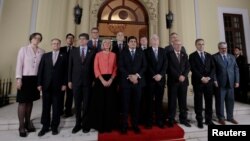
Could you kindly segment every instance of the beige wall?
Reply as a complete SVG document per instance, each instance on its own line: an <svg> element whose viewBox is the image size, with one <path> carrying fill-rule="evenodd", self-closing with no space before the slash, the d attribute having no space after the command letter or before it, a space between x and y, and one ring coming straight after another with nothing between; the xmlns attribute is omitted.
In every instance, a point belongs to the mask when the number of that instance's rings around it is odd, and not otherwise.
<svg viewBox="0 0 250 141"><path fill-rule="evenodd" d="M3 5L2 14L0 22L0 50L1 48L0 57L0 78L10 78L15 79L15 70L16 58L18 50L20 47L26 45L28 42L29 33L30 25L30 21L32 4L32 0L21 0L23 1L15 0L5 0ZM13 89L13 94L15 91L15 89Z"/></svg>
<svg viewBox="0 0 250 141"><path fill-rule="evenodd" d="M218 51L217 46L217 44L220 40L219 26L218 17L218 7L240 8L244 9L248 9L248 12L250 12L250 1L248 0L208 0L210 1L203 0L199 0L200 21L201 29L201 37L205 39L206 41L206 47L208 52L214 53Z"/></svg>

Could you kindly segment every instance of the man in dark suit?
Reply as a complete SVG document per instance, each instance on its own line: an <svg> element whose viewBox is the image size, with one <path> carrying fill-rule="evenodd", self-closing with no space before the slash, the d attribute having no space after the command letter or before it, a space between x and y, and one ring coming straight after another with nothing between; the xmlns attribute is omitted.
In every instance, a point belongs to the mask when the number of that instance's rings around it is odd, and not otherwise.
<svg viewBox="0 0 250 141"><path fill-rule="evenodd" d="M149 87L149 83L151 80L150 76L149 75L148 68L145 73L145 84L142 88L142 93L141 100L140 111L139 122L140 124L144 124L146 129L150 129L152 126L152 124L148 121L150 120L145 118L145 117L149 117L148 114L149 114L148 109L148 105L146 105L150 102L147 102L151 99L149 98L150 96L149 91L150 91ZM140 39L140 43L138 47L139 48L144 52L146 58L146 51L148 47L148 40L146 36L141 36Z"/></svg>
<svg viewBox="0 0 250 141"><path fill-rule="evenodd" d="M67 85L66 94L65 107L64 116L65 118L70 117L74 114L72 114L73 96L73 93L71 88L70 90L68 86ZM74 40L74 35L70 33L69 32L66 36L66 43L67 45L65 46L60 48L60 52L64 53L65 55L66 53L67 59L67 67L68 69L68 65L69 55L72 49L76 47L73 46ZM65 96L63 93L61 101L62 111L63 113L64 107L64 96ZM66 75L68 76L68 70ZM68 83L68 80L67 81Z"/></svg>
<svg viewBox="0 0 250 141"><path fill-rule="evenodd" d="M148 83L148 85L150 89L148 94L147 97L146 107L147 111L147 115L145 118L147 119L146 124L146 128L150 128L152 127L153 119L153 111L155 111L156 117L155 115L156 125L161 128L164 128L163 115L163 99L165 84L166 79L165 74L167 67L167 60L165 51L163 48L159 47L159 38L158 36L154 34L151 38L150 42L151 42L152 47L146 49L146 56L148 67L148 73L150 80ZM154 108L156 110L153 110L153 106Z"/></svg>
<svg viewBox="0 0 250 141"><path fill-rule="evenodd" d="M173 44L175 40L179 40L178 34L174 32L170 34L170 44L169 45L165 47L166 53L167 54L173 51L174 50L173 45ZM183 53L186 53L185 47L183 46L182 45L181 50Z"/></svg>
<svg viewBox="0 0 250 141"><path fill-rule="evenodd" d="M116 56L117 60L117 67L119 63L119 57L121 52L126 48L127 48L127 44L125 40L124 42L124 33L122 32L118 32L116 36L116 41L113 42L112 52L114 52L115 53L117 57ZM121 74L119 70L117 68L117 75L113 83L115 84L117 96L117 99L119 99L116 104L118 105L117 110L116 108L117 112L117 121L115 122L116 126L119 126L119 121L120 123L119 119L121 119L121 95L122 91L119 83L121 78Z"/></svg>
<svg viewBox="0 0 250 141"><path fill-rule="evenodd" d="M219 42L218 45L219 52L213 55L216 70L215 73L214 81L216 88L217 86L219 94L216 94L216 113L220 124L225 125L224 106L224 101L225 103L227 116L227 120L232 123L234 124L238 124L238 123L234 118L233 112L234 108L234 88L238 88L239 86L239 70L234 56L230 54L227 53L227 43L225 42Z"/></svg>
<svg viewBox="0 0 250 141"><path fill-rule="evenodd" d="M122 134L126 134L127 133L128 125L128 116L130 99L132 96L132 102L133 106L132 111L132 123L132 129L133 129L135 133L140 133L140 129L138 126L138 118L140 105L141 93L141 89L145 82L144 79L144 73L146 69L146 61L145 56L142 50L138 48L137 47L136 49L137 41L136 37L132 36L131 35L128 39L128 48L123 50L120 55L119 62L119 69L121 73L122 101L122 122L121 129L120 129Z"/></svg>
<svg viewBox="0 0 250 141"><path fill-rule="evenodd" d="M235 93L235 100L243 102L248 102L248 82L247 84L249 77L248 77L249 75L247 63L247 59L246 57L242 55L242 51L241 48L237 47L235 47L234 50L234 55L236 59L236 62L239 68L240 80L239 87L234 89Z"/></svg>
<svg viewBox="0 0 250 141"><path fill-rule="evenodd" d="M118 32L116 36L116 39L117 41L113 43L112 53L113 51L117 56L118 59L119 57L119 55L121 51L125 48L127 48L126 40L125 42L124 39L124 33L122 32Z"/></svg>
<svg viewBox="0 0 250 141"><path fill-rule="evenodd" d="M213 79L215 72L215 67L213 61L212 55L204 51L204 45L205 47L204 40L202 39L196 39L195 43L196 47L197 50L191 54L190 53L189 60L190 64L192 73L192 77L191 77L194 93L194 106L196 115L196 119L198 123L198 128L203 128L203 118L202 114L203 108L203 95L204 93L205 105L205 123L208 125L215 125L212 121L212 107L213 87Z"/></svg>
<svg viewBox="0 0 250 141"><path fill-rule="evenodd" d="M142 50L146 50L148 47L148 40L146 36L142 36L140 39L140 47Z"/></svg>
<svg viewBox="0 0 250 141"><path fill-rule="evenodd" d="M190 67L187 54L181 51L182 44L180 40L175 40L173 44L173 46L174 50L169 53L167 57L168 57L168 71L167 69L168 78L167 82L169 94L168 92L168 109L169 107L168 114L168 121L169 127L173 127L175 117L176 113L176 102L178 98L179 110L180 114L179 117L180 123L183 124L188 127L191 127L187 119L187 88L189 84L188 78L188 74L190 70Z"/></svg>
<svg viewBox="0 0 250 141"><path fill-rule="evenodd" d="M89 35L87 33L83 33L79 35L79 41L80 47L75 48L71 51L69 59L68 78L68 85L71 90L73 87L73 92L75 105L76 113L76 122L75 126L72 131L72 133L77 133L81 128L84 133L89 132L89 128L86 123L88 114L89 96L90 98L91 89L94 77L93 70L93 63L94 59L95 51L88 47L87 44L89 39Z"/></svg>
<svg viewBox="0 0 250 141"><path fill-rule="evenodd" d="M62 42L58 39L56 38L51 40L51 43L53 51L48 53L44 54L39 65L38 76L38 91L42 91L43 95L42 96L43 104L41 122L43 126L41 130L38 135L38 136L42 136L47 132L48 132L51 125L52 133L54 135L58 134L58 128L60 121L60 97L66 89L67 80L66 79L67 75L66 74L67 64L66 55L59 51L61 43ZM52 107L52 120L50 124L50 119L51 105Z"/></svg>
<svg viewBox="0 0 250 141"><path fill-rule="evenodd" d="M87 43L88 48L89 48L95 51L96 52L102 51L101 50L101 44L102 42L99 38L99 29L97 27L93 27L91 30L91 37L92 39L88 41L88 45Z"/></svg>

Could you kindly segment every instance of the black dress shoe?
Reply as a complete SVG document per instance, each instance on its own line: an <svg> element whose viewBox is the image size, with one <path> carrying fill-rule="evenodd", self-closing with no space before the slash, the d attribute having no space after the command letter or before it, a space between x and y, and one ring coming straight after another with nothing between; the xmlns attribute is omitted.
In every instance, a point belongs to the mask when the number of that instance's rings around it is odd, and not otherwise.
<svg viewBox="0 0 250 141"><path fill-rule="evenodd" d="M81 126L75 126L72 130L73 135L74 134L81 130Z"/></svg>
<svg viewBox="0 0 250 141"><path fill-rule="evenodd" d="M64 113L66 114L62 117L67 118L73 116L73 114L71 113Z"/></svg>
<svg viewBox="0 0 250 141"><path fill-rule="evenodd" d="M35 132L36 130L32 122L30 122L30 124L25 123L25 129L29 132Z"/></svg>
<svg viewBox="0 0 250 141"><path fill-rule="evenodd" d="M48 132L50 131L47 129L41 129L41 130L38 134L39 137L43 136Z"/></svg>
<svg viewBox="0 0 250 141"><path fill-rule="evenodd" d="M209 125L207 126L211 126L216 125L211 121L205 121L205 124Z"/></svg>
<svg viewBox="0 0 250 141"><path fill-rule="evenodd" d="M157 122L157 126L162 129L164 128L164 126L163 122L159 121L161 122Z"/></svg>
<svg viewBox="0 0 250 141"><path fill-rule="evenodd" d="M197 125L199 129L200 127L202 129L203 128L203 124L202 121L198 121Z"/></svg>
<svg viewBox="0 0 250 141"><path fill-rule="evenodd" d="M139 127L137 126L133 126L132 128L135 134L137 134L141 133L141 131Z"/></svg>
<svg viewBox="0 0 250 141"><path fill-rule="evenodd" d="M168 121L168 127L172 127L170 128L174 127L174 121Z"/></svg>
<svg viewBox="0 0 250 141"><path fill-rule="evenodd" d="M150 123L146 123L144 127L146 128L144 129L152 129L152 124Z"/></svg>
<svg viewBox="0 0 250 141"><path fill-rule="evenodd" d="M89 133L90 129L91 128L82 128L82 132L85 133Z"/></svg>
<svg viewBox="0 0 250 141"><path fill-rule="evenodd" d="M127 127L121 127L120 130L121 134L127 134Z"/></svg>
<svg viewBox="0 0 250 141"><path fill-rule="evenodd" d="M22 137L27 137L27 133L24 128L22 131L20 128L19 131L19 136Z"/></svg>
<svg viewBox="0 0 250 141"><path fill-rule="evenodd" d="M180 121L180 124L182 124L186 126L187 127L191 127L190 123L187 121Z"/></svg>
<svg viewBox="0 0 250 141"><path fill-rule="evenodd" d="M52 135L57 135L59 133L58 130L59 129L52 129Z"/></svg>

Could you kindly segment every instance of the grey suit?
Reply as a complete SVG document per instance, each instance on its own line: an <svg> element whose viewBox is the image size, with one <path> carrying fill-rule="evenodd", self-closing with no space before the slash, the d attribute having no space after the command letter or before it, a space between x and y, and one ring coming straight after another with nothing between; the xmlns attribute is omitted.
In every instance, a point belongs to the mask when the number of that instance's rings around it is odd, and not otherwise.
<svg viewBox="0 0 250 141"><path fill-rule="evenodd" d="M233 119L234 99L234 87L235 83L239 83L239 70L234 56L230 54L227 54L227 63L225 63L221 54L219 53L217 53L213 55L213 56L216 69L214 80L218 82L218 94L216 94L216 113L219 120L223 120L225 119L224 112L224 102L225 100L227 116L227 120L231 120Z"/></svg>

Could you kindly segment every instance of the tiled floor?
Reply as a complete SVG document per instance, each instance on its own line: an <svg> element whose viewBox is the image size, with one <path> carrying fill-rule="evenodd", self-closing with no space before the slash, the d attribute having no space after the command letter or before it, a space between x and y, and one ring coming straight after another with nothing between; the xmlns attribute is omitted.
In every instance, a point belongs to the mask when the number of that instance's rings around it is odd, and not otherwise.
<svg viewBox="0 0 250 141"><path fill-rule="evenodd" d="M76 134L71 134L72 127L74 126L74 117L66 119L62 119L60 125L61 127L59 135L53 136L50 131L44 136L40 138L37 135L41 127L40 121L41 111L41 100L34 102L34 107L32 115L33 122L37 128L37 132L29 134L27 138L19 138L18 132L17 103L9 105L0 109L0 141L35 141L39 140L44 141L93 141L97 140L97 132L93 131L87 134L80 132ZM193 96L189 94L188 99L189 115L188 117L191 121L192 127L188 128L180 125L185 131L185 137L186 141L207 141L207 128L205 125L203 129L199 129L196 124L195 116L193 106ZM250 105L246 104L238 103L236 101L235 108L235 117L239 122L241 124L250 124Z"/></svg>

